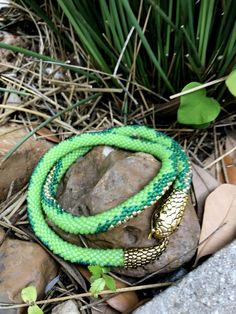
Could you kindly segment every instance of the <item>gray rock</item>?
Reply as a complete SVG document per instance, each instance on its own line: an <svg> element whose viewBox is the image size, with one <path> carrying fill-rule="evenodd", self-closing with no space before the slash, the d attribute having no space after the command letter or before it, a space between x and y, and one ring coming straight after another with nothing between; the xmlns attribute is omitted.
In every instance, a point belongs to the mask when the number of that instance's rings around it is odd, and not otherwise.
<svg viewBox="0 0 236 314"><path fill-rule="evenodd" d="M60 304L53 308L51 313L54 314L78 314L80 313L75 302L71 300L64 302L61 304Z"/></svg>
<svg viewBox="0 0 236 314"><path fill-rule="evenodd" d="M165 314L221 314L236 313L236 240L228 246L221 250L196 269L183 278L180 282L164 291L149 302L134 312L136 314L148 314L152 313Z"/></svg>

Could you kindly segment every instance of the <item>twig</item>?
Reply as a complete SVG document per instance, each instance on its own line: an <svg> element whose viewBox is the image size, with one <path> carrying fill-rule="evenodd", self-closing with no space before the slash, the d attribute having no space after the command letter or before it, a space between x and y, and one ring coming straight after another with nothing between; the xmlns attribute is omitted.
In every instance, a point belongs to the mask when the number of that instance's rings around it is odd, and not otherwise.
<svg viewBox="0 0 236 314"><path fill-rule="evenodd" d="M131 287L120 288L115 291L107 290L101 291L98 295L116 294L121 293L140 290L156 288L164 287L168 286L173 285L173 282L168 282L164 283L159 283L155 284L143 285ZM43 300L37 301L33 304L41 305L44 304L48 304L50 303L68 301L66 300L80 299L85 297L89 297L93 296L93 294L89 292L78 294L63 297L55 298L48 300ZM0 309L5 309L20 308L29 306L29 304L22 304L6 305L0 304Z"/></svg>
<svg viewBox="0 0 236 314"><path fill-rule="evenodd" d="M201 85L187 90L170 96L169 98L172 99L188 94L205 88L210 86L213 85L217 84L226 80L228 76L224 76L224 77L218 79L207 83L205 83Z"/></svg>
<svg viewBox="0 0 236 314"><path fill-rule="evenodd" d="M213 165L220 161L226 156L230 154L234 151L236 150L236 146L234 147L230 150L225 153L212 162L203 168L206 169L211 168Z"/></svg>
<svg viewBox="0 0 236 314"><path fill-rule="evenodd" d="M135 27L133 26L128 34L125 42L122 49L116 64L115 68L113 72L113 76L116 76L117 74L118 69L123 56L127 46L132 35L134 30L135 30Z"/></svg>

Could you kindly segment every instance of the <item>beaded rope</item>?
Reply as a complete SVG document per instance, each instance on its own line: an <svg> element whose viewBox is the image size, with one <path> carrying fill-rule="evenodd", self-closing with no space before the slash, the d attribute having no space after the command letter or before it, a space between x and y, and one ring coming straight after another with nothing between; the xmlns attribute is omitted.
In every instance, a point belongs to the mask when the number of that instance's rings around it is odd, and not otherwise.
<svg viewBox="0 0 236 314"><path fill-rule="evenodd" d="M157 259L166 248L170 236L177 228L183 215L186 204L191 182L191 169L189 159L181 147L172 139L164 134L143 126L123 126L96 132L85 133L70 138L53 147L42 158L33 172L28 189L27 208L29 221L36 235L47 248L64 259L72 262L87 265L113 266L136 267L144 265ZM138 193L110 210L89 217L83 216L76 216L65 211L56 201L56 195L58 184L69 167L79 158L83 156L96 145L108 145L133 151L140 151L151 154L162 161L162 167L156 176ZM156 246L145 248L138 248L124 249L120 248L108 249L96 249L80 247L67 242L58 236L48 225L45 220L45 215L56 225L65 231L74 234L93 234L103 232L116 227L137 215L160 199L171 186L171 193L158 212L154 212L151 227L150 235L156 238L158 242Z"/></svg>

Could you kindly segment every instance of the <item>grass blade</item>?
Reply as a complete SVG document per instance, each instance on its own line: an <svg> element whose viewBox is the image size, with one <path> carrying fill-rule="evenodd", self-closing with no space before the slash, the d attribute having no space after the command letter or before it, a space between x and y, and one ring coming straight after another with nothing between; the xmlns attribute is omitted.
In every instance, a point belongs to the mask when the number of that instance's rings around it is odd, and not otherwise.
<svg viewBox="0 0 236 314"><path fill-rule="evenodd" d="M127 13L129 16L130 20L133 24L137 31L143 44L146 49L147 53L152 61L156 68L159 72L163 80L170 91L174 93L174 89L172 85L168 79L166 75L166 74L161 67L159 62L156 58L144 34L140 26L135 17L131 8L129 4L126 0L121 0L125 9L126 9Z"/></svg>

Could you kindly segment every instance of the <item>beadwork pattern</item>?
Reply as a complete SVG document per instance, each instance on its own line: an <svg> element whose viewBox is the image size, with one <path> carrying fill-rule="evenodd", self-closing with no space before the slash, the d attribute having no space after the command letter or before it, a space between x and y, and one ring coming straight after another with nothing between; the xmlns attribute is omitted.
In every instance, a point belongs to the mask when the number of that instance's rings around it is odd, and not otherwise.
<svg viewBox="0 0 236 314"><path fill-rule="evenodd" d="M27 206L29 221L37 237L52 251L64 259L72 262L87 265L137 267L153 261L160 256L167 246L169 237L177 228L183 215L191 182L191 172L190 163L187 156L180 146L172 139L164 134L143 126L126 126L107 129L102 131L80 134L62 142L47 152L40 161L34 171L31 178L28 191ZM97 145L108 145L133 151L140 151L148 153L161 160L162 166L158 174L138 193L117 206L105 212L88 217L82 216L76 216L65 211L56 201L56 195L58 184L67 170L75 161ZM150 235L155 237L159 241L156 247L144 248L138 248L124 249L120 248L108 249L96 249L79 247L60 238L48 225L45 220L45 215L64 231L75 234L93 234L106 231L122 224L140 213L161 198L171 186L172 191L163 206L153 214Z"/></svg>

